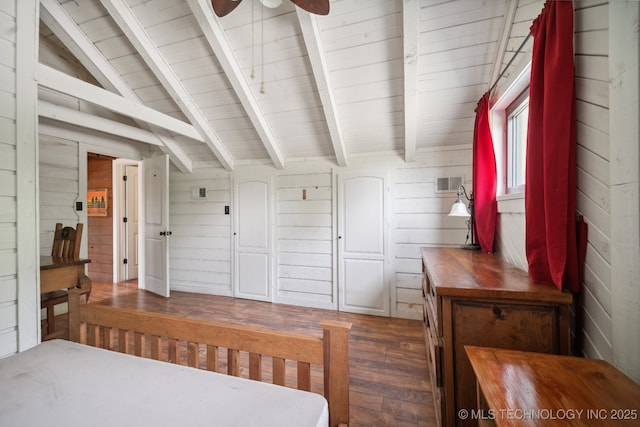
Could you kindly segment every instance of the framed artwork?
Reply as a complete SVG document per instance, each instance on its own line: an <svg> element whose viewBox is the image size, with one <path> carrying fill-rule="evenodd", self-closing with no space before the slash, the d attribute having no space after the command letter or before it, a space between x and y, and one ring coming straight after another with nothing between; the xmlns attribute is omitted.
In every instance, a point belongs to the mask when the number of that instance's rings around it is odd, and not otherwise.
<svg viewBox="0 0 640 427"><path fill-rule="evenodd" d="M88 216L101 216L105 217L108 216L108 188L100 188L98 189L89 189L87 193L87 210Z"/></svg>

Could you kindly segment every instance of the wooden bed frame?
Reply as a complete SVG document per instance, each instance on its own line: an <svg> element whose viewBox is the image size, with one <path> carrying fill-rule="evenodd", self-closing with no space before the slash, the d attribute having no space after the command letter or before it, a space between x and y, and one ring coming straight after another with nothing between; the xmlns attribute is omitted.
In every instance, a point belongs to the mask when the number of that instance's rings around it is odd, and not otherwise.
<svg viewBox="0 0 640 427"><path fill-rule="evenodd" d="M267 356L265 366L270 359L272 384L285 385L285 367L287 361L295 361L297 368L297 389L311 391L311 365L319 365L323 371L323 394L328 402L330 426L347 425L349 420L349 395L348 342L351 323L327 320L321 322L323 337L271 330L262 328L206 321L165 314L146 312L101 305L81 303L82 289L70 289L69 294L69 306L70 340L112 350L218 372L223 361L219 360L220 349L226 349L226 374L238 376L247 371L240 363L248 358L248 379L263 381L263 356Z"/></svg>

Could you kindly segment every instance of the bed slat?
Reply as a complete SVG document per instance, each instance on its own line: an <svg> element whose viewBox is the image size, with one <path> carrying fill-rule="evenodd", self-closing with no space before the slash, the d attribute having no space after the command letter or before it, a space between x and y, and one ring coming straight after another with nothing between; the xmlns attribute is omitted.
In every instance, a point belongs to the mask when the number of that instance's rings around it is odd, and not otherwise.
<svg viewBox="0 0 640 427"><path fill-rule="evenodd" d="M218 352L218 347L213 345L207 345L207 359L206 366L207 370L214 372L218 372L219 359Z"/></svg>
<svg viewBox="0 0 640 427"><path fill-rule="evenodd" d="M187 365L195 368L199 368L199 345L195 342L189 341L187 344Z"/></svg>
<svg viewBox="0 0 640 427"><path fill-rule="evenodd" d="M303 362L297 362L297 389L306 391L310 391L311 383L311 367L309 363Z"/></svg>
<svg viewBox="0 0 640 427"><path fill-rule="evenodd" d="M273 357L273 384L285 386L285 359L276 357Z"/></svg>
<svg viewBox="0 0 640 427"><path fill-rule="evenodd" d="M262 381L262 355L255 353L249 353L249 378L258 381Z"/></svg>
<svg viewBox="0 0 640 427"><path fill-rule="evenodd" d="M239 351L234 349L228 349L227 371L229 375L235 376L239 376Z"/></svg>

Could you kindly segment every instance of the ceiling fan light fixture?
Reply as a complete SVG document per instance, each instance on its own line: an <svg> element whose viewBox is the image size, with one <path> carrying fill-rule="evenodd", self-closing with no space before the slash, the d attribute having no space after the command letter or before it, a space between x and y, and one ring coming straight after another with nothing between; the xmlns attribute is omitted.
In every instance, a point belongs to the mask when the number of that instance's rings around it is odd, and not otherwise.
<svg viewBox="0 0 640 427"><path fill-rule="evenodd" d="M282 0L260 0L263 5L268 8L275 8L279 7L282 3Z"/></svg>
<svg viewBox="0 0 640 427"><path fill-rule="evenodd" d="M330 9L329 0L291 0L295 5L310 13L320 15L328 15ZM241 0L211 0L212 5L215 13L218 17L224 17L238 6ZM260 0L265 7L272 8L276 8L282 4L282 0Z"/></svg>

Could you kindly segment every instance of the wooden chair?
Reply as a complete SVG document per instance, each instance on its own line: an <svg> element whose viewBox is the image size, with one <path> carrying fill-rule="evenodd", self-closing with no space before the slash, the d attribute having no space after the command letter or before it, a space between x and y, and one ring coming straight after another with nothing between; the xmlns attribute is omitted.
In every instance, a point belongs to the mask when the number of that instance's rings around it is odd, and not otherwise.
<svg viewBox="0 0 640 427"><path fill-rule="evenodd" d="M69 226L63 227L62 223L57 223L54 234L54 239L51 254L52 257L78 259L79 255L83 230L83 224L78 223L76 228ZM55 325L54 308L56 305L68 302L68 294L67 290L58 290L41 295L41 309L46 309L46 335L43 336L42 341L57 338L64 335L64 330L55 331ZM90 282L87 289L84 289L87 301L91 291Z"/></svg>

